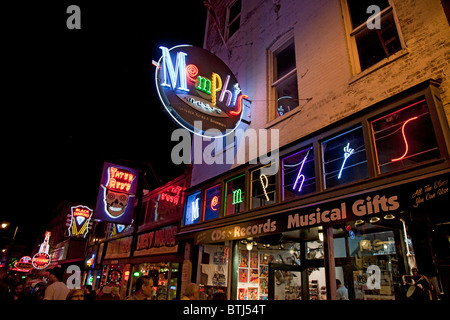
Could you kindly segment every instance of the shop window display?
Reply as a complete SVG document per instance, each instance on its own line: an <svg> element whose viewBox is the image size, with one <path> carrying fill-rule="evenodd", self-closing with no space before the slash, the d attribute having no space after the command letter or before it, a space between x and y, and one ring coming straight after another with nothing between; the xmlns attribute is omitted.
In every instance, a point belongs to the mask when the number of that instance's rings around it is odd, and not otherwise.
<svg viewBox="0 0 450 320"><path fill-rule="evenodd" d="M396 170L428 160L438 158L440 154L438 148L427 104L425 99L421 99L397 111L393 112L371 121L371 125L376 148L377 161L379 173L383 173Z"/></svg>
<svg viewBox="0 0 450 320"><path fill-rule="evenodd" d="M369 177L367 164L366 151L363 134L362 127L359 126L337 135L322 142L323 158L323 168L325 176L325 184L326 188L338 186L347 183L360 180Z"/></svg>
<svg viewBox="0 0 450 320"><path fill-rule="evenodd" d="M133 267L131 288L131 292L135 291L136 281L140 276L150 276L153 281L153 300L174 300L176 299L179 271L179 263L142 263Z"/></svg>
<svg viewBox="0 0 450 320"><path fill-rule="evenodd" d="M370 221L359 220L348 223L346 227L333 230L335 243L345 241L346 245L339 244L335 246L335 256L343 258L337 258L335 275L344 288L342 292L347 292L347 300L393 300L404 299L406 292L401 280L402 276L409 273L416 263L411 241L405 233L404 222L396 217L387 216L385 217L372 217Z"/></svg>
<svg viewBox="0 0 450 320"><path fill-rule="evenodd" d="M230 248L224 245L205 245L203 248L201 268L201 273L200 284L207 296L207 299L211 299L213 294L219 289L224 292L227 292L229 258Z"/></svg>
<svg viewBox="0 0 450 320"><path fill-rule="evenodd" d="M282 159L283 177L283 200L287 200L294 199L299 196L305 195L316 191L316 186L314 166L314 152L312 147L309 147Z"/></svg>

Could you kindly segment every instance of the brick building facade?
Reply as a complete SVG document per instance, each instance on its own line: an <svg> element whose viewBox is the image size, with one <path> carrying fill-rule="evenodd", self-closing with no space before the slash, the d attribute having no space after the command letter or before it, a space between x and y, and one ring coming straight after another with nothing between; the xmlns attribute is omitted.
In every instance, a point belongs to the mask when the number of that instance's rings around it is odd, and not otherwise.
<svg viewBox="0 0 450 320"><path fill-rule="evenodd" d="M280 159L278 173L268 177L260 173L261 163L251 164L245 138L218 142L238 153L247 152L247 162L221 165L193 164L191 186L186 192L185 213L190 209L189 196L198 193L203 207L198 208L200 219L194 223L184 220L179 237L193 243L197 265L197 281L208 290L216 286L225 287L230 299L336 299L336 279L349 289L349 299L398 299L415 297L402 280L409 279L414 266L427 276L431 287L427 294L433 297L448 295L450 274L447 266L450 256L445 246L449 219L442 211L448 200L450 93L449 71L450 51L450 33L447 1L354 1L350 0L322 1L211 1L203 47L220 57L230 68L249 97L245 119L239 127L244 130L255 129L278 130ZM217 218L206 219L204 213L212 187L220 191L220 212ZM243 194L242 202L237 209L236 185ZM297 280L279 278L280 272L293 275ZM226 257L227 262L216 260L217 256ZM217 274L223 274L224 281L218 281ZM424 134L413 138L412 131ZM340 179L345 170L350 177Z"/></svg>

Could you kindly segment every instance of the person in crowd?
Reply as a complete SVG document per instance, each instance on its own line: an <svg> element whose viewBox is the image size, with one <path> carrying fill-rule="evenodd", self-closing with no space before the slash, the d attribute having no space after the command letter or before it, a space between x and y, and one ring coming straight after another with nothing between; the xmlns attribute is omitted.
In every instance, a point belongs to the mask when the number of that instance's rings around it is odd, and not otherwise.
<svg viewBox="0 0 450 320"><path fill-rule="evenodd" d="M219 289L213 294L212 299L213 300L227 300L227 296L225 292L221 289Z"/></svg>
<svg viewBox="0 0 450 320"><path fill-rule="evenodd" d="M180 300L198 300L199 298L199 288L197 284L193 283L189 283L186 288L185 290L184 297Z"/></svg>
<svg viewBox="0 0 450 320"><path fill-rule="evenodd" d="M8 285L5 280L7 276L7 272L5 268L1 267L0 270L0 300L7 300L8 295L9 293L9 289Z"/></svg>
<svg viewBox="0 0 450 320"><path fill-rule="evenodd" d="M148 276L142 276L137 279L135 293L128 297L127 300L151 300L151 299L153 292L153 280Z"/></svg>
<svg viewBox="0 0 450 320"><path fill-rule="evenodd" d="M84 293L84 299L90 301L94 301L96 298L95 290L92 289L92 285L87 285L83 287Z"/></svg>
<svg viewBox="0 0 450 320"><path fill-rule="evenodd" d="M112 294L112 290L111 286L107 285L105 285L102 289L102 295L98 295L96 299L97 300L115 300Z"/></svg>
<svg viewBox="0 0 450 320"><path fill-rule="evenodd" d="M423 275L419 274L418 269L415 267L411 269L412 275L402 275L403 285L406 286L409 281L410 286L408 290L407 297L413 300L423 301L430 300L429 291L430 285L427 278Z"/></svg>
<svg viewBox="0 0 450 320"><path fill-rule="evenodd" d="M69 291L66 285L63 281L63 277L64 271L60 268L56 267L48 271L49 275L48 279L47 288L45 289L44 300L65 300Z"/></svg>
<svg viewBox="0 0 450 320"><path fill-rule="evenodd" d="M21 282L19 282L15 284L12 291L10 292L8 301L9 300L23 300L24 296L24 284Z"/></svg>
<svg viewBox="0 0 450 320"><path fill-rule="evenodd" d="M112 295L114 300L120 300L120 298L119 287L112 287L111 292Z"/></svg>
<svg viewBox="0 0 450 320"><path fill-rule="evenodd" d="M336 279L336 289L337 287L336 294L336 299L339 300L349 300L348 295L348 289L344 286L342 284L340 280L338 279Z"/></svg>
<svg viewBox="0 0 450 320"><path fill-rule="evenodd" d="M70 290L68 294L67 295L66 300L84 300L84 298L85 294L83 289L79 289L73 288L75 289Z"/></svg>

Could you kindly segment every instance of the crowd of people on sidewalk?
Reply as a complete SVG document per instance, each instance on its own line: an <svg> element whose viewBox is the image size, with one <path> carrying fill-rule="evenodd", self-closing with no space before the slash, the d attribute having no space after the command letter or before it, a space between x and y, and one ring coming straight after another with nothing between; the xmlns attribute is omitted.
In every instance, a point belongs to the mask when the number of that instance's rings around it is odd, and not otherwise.
<svg viewBox="0 0 450 320"><path fill-rule="evenodd" d="M112 300L151 300L153 295L153 281L151 277L147 276L141 276L136 281L136 286L134 291L130 296L122 298L117 287L105 285L100 288L95 290L89 285L82 286L78 288L69 289L63 280L64 270L58 267L52 269L31 275L21 275L12 273L8 274L5 268L0 268L0 301L14 301L12 300L25 301L54 300L85 300L89 301ZM197 284L191 283L186 286L185 293L181 295L181 300L199 300L199 288ZM220 290L213 295L213 300L226 300L226 294Z"/></svg>
<svg viewBox="0 0 450 320"><path fill-rule="evenodd" d="M63 281L64 270L60 268L54 268L45 272L37 273L32 275L8 274L5 268L0 268L0 301L14 301L12 300L25 301L52 300L86 300L90 301L101 300L120 300L119 288L106 285L99 289L93 290L91 285L82 286L78 288L69 289Z"/></svg>

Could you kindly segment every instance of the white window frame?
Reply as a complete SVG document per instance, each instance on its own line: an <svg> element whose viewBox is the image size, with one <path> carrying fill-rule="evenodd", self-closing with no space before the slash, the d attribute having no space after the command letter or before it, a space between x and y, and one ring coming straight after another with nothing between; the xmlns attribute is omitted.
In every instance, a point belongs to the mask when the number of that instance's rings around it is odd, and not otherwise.
<svg viewBox="0 0 450 320"><path fill-rule="evenodd" d="M297 70L297 60L295 68L290 71L285 75L277 80L276 75L277 72L276 67L276 58L279 53L287 47L295 42L293 30L291 30L284 35L269 48L267 56L268 60L268 98L267 121L268 123L272 121L284 119L296 113L295 110L300 110L299 105L293 110L284 114L280 117L276 117L276 107L277 103L276 98L276 87L292 77L296 77L297 83L297 90L299 91L298 81Z"/></svg>
<svg viewBox="0 0 450 320"><path fill-rule="evenodd" d="M225 33L225 40L228 41L231 36L232 38L237 32L237 31L232 35L230 36L230 27L237 19L241 17L242 11L242 0L241 2L241 6L239 14L231 21L229 21L230 19L230 12L232 7L236 4L238 0L234 0L227 6L226 13ZM239 22L242 23L242 20Z"/></svg>
<svg viewBox="0 0 450 320"><path fill-rule="evenodd" d="M353 28L348 4L348 0L340 0L347 43L347 47L349 48L352 75L357 77L352 78L351 82L358 80L361 77L366 75L399 58L407 53L405 42L401 30L393 0L389 0L389 7L381 10L378 16L382 17L391 12L394 20L401 47L399 51L383 59L371 66L361 71L361 66L355 36L358 32L367 27L366 21L355 28ZM367 18L374 18L371 14L367 14Z"/></svg>

